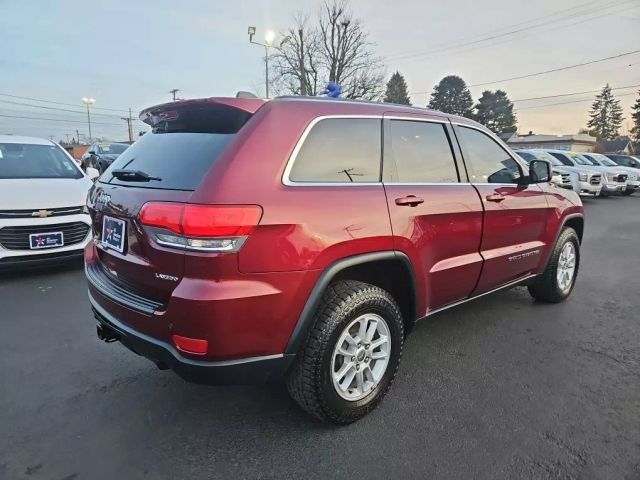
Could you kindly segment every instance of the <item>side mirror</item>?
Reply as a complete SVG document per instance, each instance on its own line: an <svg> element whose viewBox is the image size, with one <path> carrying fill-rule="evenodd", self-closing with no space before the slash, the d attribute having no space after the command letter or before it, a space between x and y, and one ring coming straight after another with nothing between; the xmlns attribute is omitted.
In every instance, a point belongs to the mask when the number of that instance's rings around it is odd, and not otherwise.
<svg viewBox="0 0 640 480"><path fill-rule="evenodd" d="M90 180L94 181L100 176L100 172L95 168L91 167L87 167L86 169L86 173Z"/></svg>
<svg viewBox="0 0 640 480"><path fill-rule="evenodd" d="M551 181L551 167L549 163L545 161L541 160L532 160L529 164L529 177L530 183L543 183Z"/></svg>
<svg viewBox="0 0 640 480"><path fill-rule="evenodd" d="M88 153L89 155L94 156L96 155L96 151L94 150L89 150Z"/></svg>

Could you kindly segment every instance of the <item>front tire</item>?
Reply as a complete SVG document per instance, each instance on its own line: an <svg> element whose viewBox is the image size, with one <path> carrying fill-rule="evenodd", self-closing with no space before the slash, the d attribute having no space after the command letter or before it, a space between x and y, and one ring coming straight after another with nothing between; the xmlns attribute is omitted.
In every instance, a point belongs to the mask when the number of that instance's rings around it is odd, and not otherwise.
<svg viewBox="0 0 640 480"><path fill-rule="evenodd" d="M573 228L565 227L558 238L555 245L545 271L528 288L529 292L536 300L549 303L558 303L565 300L572 292L578 272L580 259L580 243L576 232Z"/></svg>
<svg viewBox="0 0 640 480"><path fill-rule="evenodd" d="M324 295L315 316L315 323L306 341L287 376L287 386L290 394L305 411L322 421L339 425L349 424L365 416L377 406L389 389L397 372L402 352L404 337L402 316L398 306L392 296L381 288L358 281L339 281L330 285Z"/></svg>
<svg viewBox="0 0 640 480"><path fill-rule="evenodd" d="M627 196L633 195L635 192L635 190L624 190L626 191L622 192L622 195Z"/></svg>

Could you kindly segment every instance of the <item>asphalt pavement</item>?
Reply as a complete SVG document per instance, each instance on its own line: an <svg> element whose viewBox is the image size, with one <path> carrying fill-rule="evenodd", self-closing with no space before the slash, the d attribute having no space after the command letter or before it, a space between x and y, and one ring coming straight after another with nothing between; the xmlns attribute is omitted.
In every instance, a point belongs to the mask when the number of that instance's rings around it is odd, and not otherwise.
<svg viewBox="0 0 640 480"><path fill-rule="evenodd" d="M378 409L359 423L340 428L320 424L300 411L280 384L261 387L209 387L189 384L116 344L104 344L96 338L81 265L0 276L0 479L232 479L334 478L509 479L640 479L640 198L613 198L585 200L587 220L580 273L572 297L561 305L535 304L523 288L499 293L431 317L408 338L401 366L394 387Z"/></svg>

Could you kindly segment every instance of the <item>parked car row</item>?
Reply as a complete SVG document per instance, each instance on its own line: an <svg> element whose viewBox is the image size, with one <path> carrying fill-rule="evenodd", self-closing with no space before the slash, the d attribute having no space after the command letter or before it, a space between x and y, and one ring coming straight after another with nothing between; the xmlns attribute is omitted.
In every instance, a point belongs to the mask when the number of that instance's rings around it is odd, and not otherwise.
<svg viewBox="0 0 640 480"><path fill-rule="evenodd" d="M592 196L607 196L612 194L631 195L640 188L640 160L632 156L613 154L606 155L595 153L575 152L563 150L545 149L518 149L514 151L528 163L535 159L548 162L554 175L551 182L560 187L574 190L581 195Z"/></svg>

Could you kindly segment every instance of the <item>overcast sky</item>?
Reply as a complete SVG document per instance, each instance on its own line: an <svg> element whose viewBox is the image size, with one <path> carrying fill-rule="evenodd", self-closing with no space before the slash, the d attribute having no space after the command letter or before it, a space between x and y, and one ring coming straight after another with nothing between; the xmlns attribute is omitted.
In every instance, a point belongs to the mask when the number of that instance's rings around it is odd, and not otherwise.
<svg viewBox="0 0 640 480"><path fill-rule="evenodd" d="M70 106L0 96L0 132L64 138L65 134L88 133L81 97L90 95L96 99L95 106L123 111L93 110L93 134L116 140L126 139L126 123L118 118L131 106L135 115L144 107L170 100L169 89L179 88L181 97L232 96L239 90L263 91L262 49L247 42L247 25L255 25L260 37L268 29L281 31L291 24L294 13L304 10L313 15L321 2L297 0L172 1L0 0L0 93L66 103ZM360 19L379 55L385 58L388 74L398 69L407 79L413 105L425 106L435 83L446 74L460 75L469 86L591 61L640 49L640 0L458 0L454 2L437 0L351 0L354 16ZM505 89L512 100L596 90L608 82L613 87L640 85L640 53L599 63L536 77L470 88L476 101L483 89ZM519 131L556 134L575 133L585 125L590 102L594 94L516 102ZM637 97L640 87L614 91L625 107L625 129L630 125L629 108ZM15 104L31 104L80 111L76 113ZM6 115L60 120L56 121L11 118Z"/></svg>

